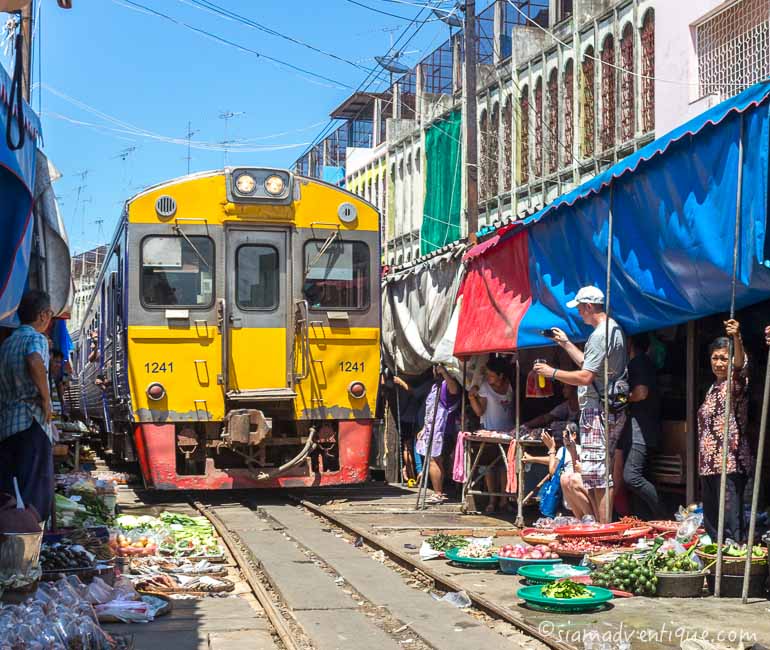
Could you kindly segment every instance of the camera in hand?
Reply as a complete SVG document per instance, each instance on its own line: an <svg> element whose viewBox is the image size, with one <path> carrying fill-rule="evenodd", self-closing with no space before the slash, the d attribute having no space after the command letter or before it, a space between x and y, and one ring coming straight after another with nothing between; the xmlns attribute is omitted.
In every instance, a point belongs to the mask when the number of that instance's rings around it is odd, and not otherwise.
<svg viewBox="0 0 770 650"><path fill-rule="evenodd" d="M556 335L555 331L552 329L545 329L540 332L542 336L547 338L554 339Z"/></svg>

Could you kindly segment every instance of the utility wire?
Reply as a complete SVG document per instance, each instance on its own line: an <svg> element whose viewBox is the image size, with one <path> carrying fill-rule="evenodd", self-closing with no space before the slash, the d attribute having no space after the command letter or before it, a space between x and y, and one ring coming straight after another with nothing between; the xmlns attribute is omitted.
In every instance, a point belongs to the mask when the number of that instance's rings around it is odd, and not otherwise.
<svg viewBox="0 0 770 650"><path fill-rule="evenodd" d="M162 136L157 136L93 123L75 119L53 111L45 111L45 116L101 132L110 132L151 139L162 143L188 147L187 139L174 138ZM225 147L218 143L211 143L191 140L188 145L194 149L218 152L228 151L235 153L260 153L292 149L307 146L307 141L293 144L282 144L253 146L249 147L234 143Z"/></svg>
<svg viewBox="0 0 770 650"><path fill-rule="evenodd" d="M403 45L405 48L428 22L432 22L427 19L419 20L425 9L421 9L405 28L388 50L385 55L386 56L393 52L403 38L405 38L410 29L419 21L420 21L414 32ZM334 125L336 120L330 119L327 125L316 137L311 144L311 146L302 153L294 163L294 166L320 141L329 134ZM383 69L376 72L372 72L363 80L354 93L365 92L370 88L372 84L378 81L380 76L387 71ZM356 119L363 112L364 108L363 106L354 117Z"/></svg>
<svg viewBox="0 0 770 650"><path fill-rule="evenodd" d="M301 67L244 46L225 38L203 29L195 27L187 23L169 15L148 7L132 0L112 0L117 4L132 7L164 19L192 31L196 32L214 40L272 62L278 65L286 67L296 71L334 84L352 90L352 86L331 78Z"/></svg>
<svg viewBox="0 0 770 650"><path fill-rule="evenodd" d="M347 64L364 71L370 72L372 70L356 62L320 48L291 36L268 27L244 16L227 9L207 0L177 0L180 2L214 14L240 23L260 31L283 39L333 59Z"/></svg>
<svg viewBox="0 0 770 650"><path fill-rule="evenodd" d="M356 0L344 0L352 4L373 12L402 20L408 21L413 20L405 16L395 14L367 5ZM414 5L417 6L422 6L423 10L426 8L430 9L436 6L438 9L438 5L433 5L425 4L423 5ZM425 20L425 22L434 22L440 20L439 18L430 18Z"/></svg>

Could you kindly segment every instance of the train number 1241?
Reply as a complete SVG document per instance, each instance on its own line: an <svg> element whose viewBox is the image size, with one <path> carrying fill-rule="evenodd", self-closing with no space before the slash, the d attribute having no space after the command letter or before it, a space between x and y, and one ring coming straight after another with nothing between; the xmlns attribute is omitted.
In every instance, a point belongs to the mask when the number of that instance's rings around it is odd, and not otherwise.
<svg viewBox="0 0 770 650"><path fill-rule="evenodd" d="M365 361L358 362L344 361L339 361L339 367L342 372L350 373L351 372L364 372Z"/></svg>
<svg viewBox="0 0 770 650"><path fill-rule="evenodd" d="M169 372L173 372L173 362L165 362L161 363L155 362L149 362L144 364L144 366L147 372L153 374L164 373Z"/></svg>

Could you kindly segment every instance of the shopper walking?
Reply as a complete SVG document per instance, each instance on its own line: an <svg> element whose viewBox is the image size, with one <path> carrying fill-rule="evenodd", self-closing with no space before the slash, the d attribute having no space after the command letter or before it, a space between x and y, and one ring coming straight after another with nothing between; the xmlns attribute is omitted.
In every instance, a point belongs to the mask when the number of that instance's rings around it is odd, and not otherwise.
<svg viewBox="0 0 770 650"><path fill-rule="evenodd" d="M630 359L628 366L629 388L629 420L626 429L628 452L623 470L623 480L628 489L639 502L639 514L643 519L652 520L661 518L659 497L655 487L645 476L650 453L658 449L660 438L660 405L655 366L647 353L650 343L648 334L638 334L629 338L628 346Z"/></svg>
<svg viewBox="0 0 770 650"><path fill-rule="evenodd" d="M744 523L744 492L753 464L746 434L749 394L749 363L742 344L739 321L729 320L725 322L726 337L719 337L712 342L709 349L711 367L715 380L709 389L698 411L699 465L705 528L712 539L716 539L720 502L720 485L723 447L724 425L730 337L734 343L731 408L728 433L727 486L725 509L725 537L738 542L745 542L746 532Z"/></svg>
<svg viewBox="0 0 770 650"><path fill-rule="evenodd" d="M622 455L617 446L626 418L625 411L610 412L606 427L604 420L604 403L605 391L610 390L611 396L627 375L627 358L625 337L619 325L606 314L604 307L604 293L595 286L586 286L579 290L574 300L567 303L568 308L577 308L583 321L594 328L582 351L558 328L553 328L555 342L565 350L580 369L569 371L554 368L544 363L535 364L534 368L539 374L564 383L578 386L578 397L581 410L580 421L580 436L581 444L580 461L582 484L578 489L586 491L580 498L587 498L591 506L592 516L598 521L607 523L606 498L612 499L612 478L606 485L606 447L609 442L611 460ZM605 355L608 359L609 386L604 385Z"/></svg>
<svg viewBox="0 0 770 650"><path fill-rule="evenodd" d="M13 477L17 479L24 503L35 507L42 522L47 520L51 513L54 487L52 447L50 422L52 409L48 378L49 346L45 335L53 315L48 294L34 290L26 293L22 298L17 311L21 324L0 347L0 491L13 493Z"/></svg>

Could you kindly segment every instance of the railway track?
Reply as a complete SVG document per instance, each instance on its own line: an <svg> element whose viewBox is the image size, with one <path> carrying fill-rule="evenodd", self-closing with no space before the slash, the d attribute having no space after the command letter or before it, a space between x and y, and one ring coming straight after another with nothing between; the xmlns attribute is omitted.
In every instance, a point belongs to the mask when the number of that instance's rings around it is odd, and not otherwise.
<svg viewBox="0 0 770 650"><path fill-rule="evenodd" d="M255 503L253 495L223 504L210 496L190 504L209 519L223 539L283 646L288 649L341 650L375 647L382 650L405 648L412 650L480 647L499 648L574 650L574 646L555 642L510 616L502 607L466 590L473 606L463 610L437 599L436 592L462 592L462 587L416 563L407 555L345 521L330 510L301 498L283 499L267 503Z"/></svg>

